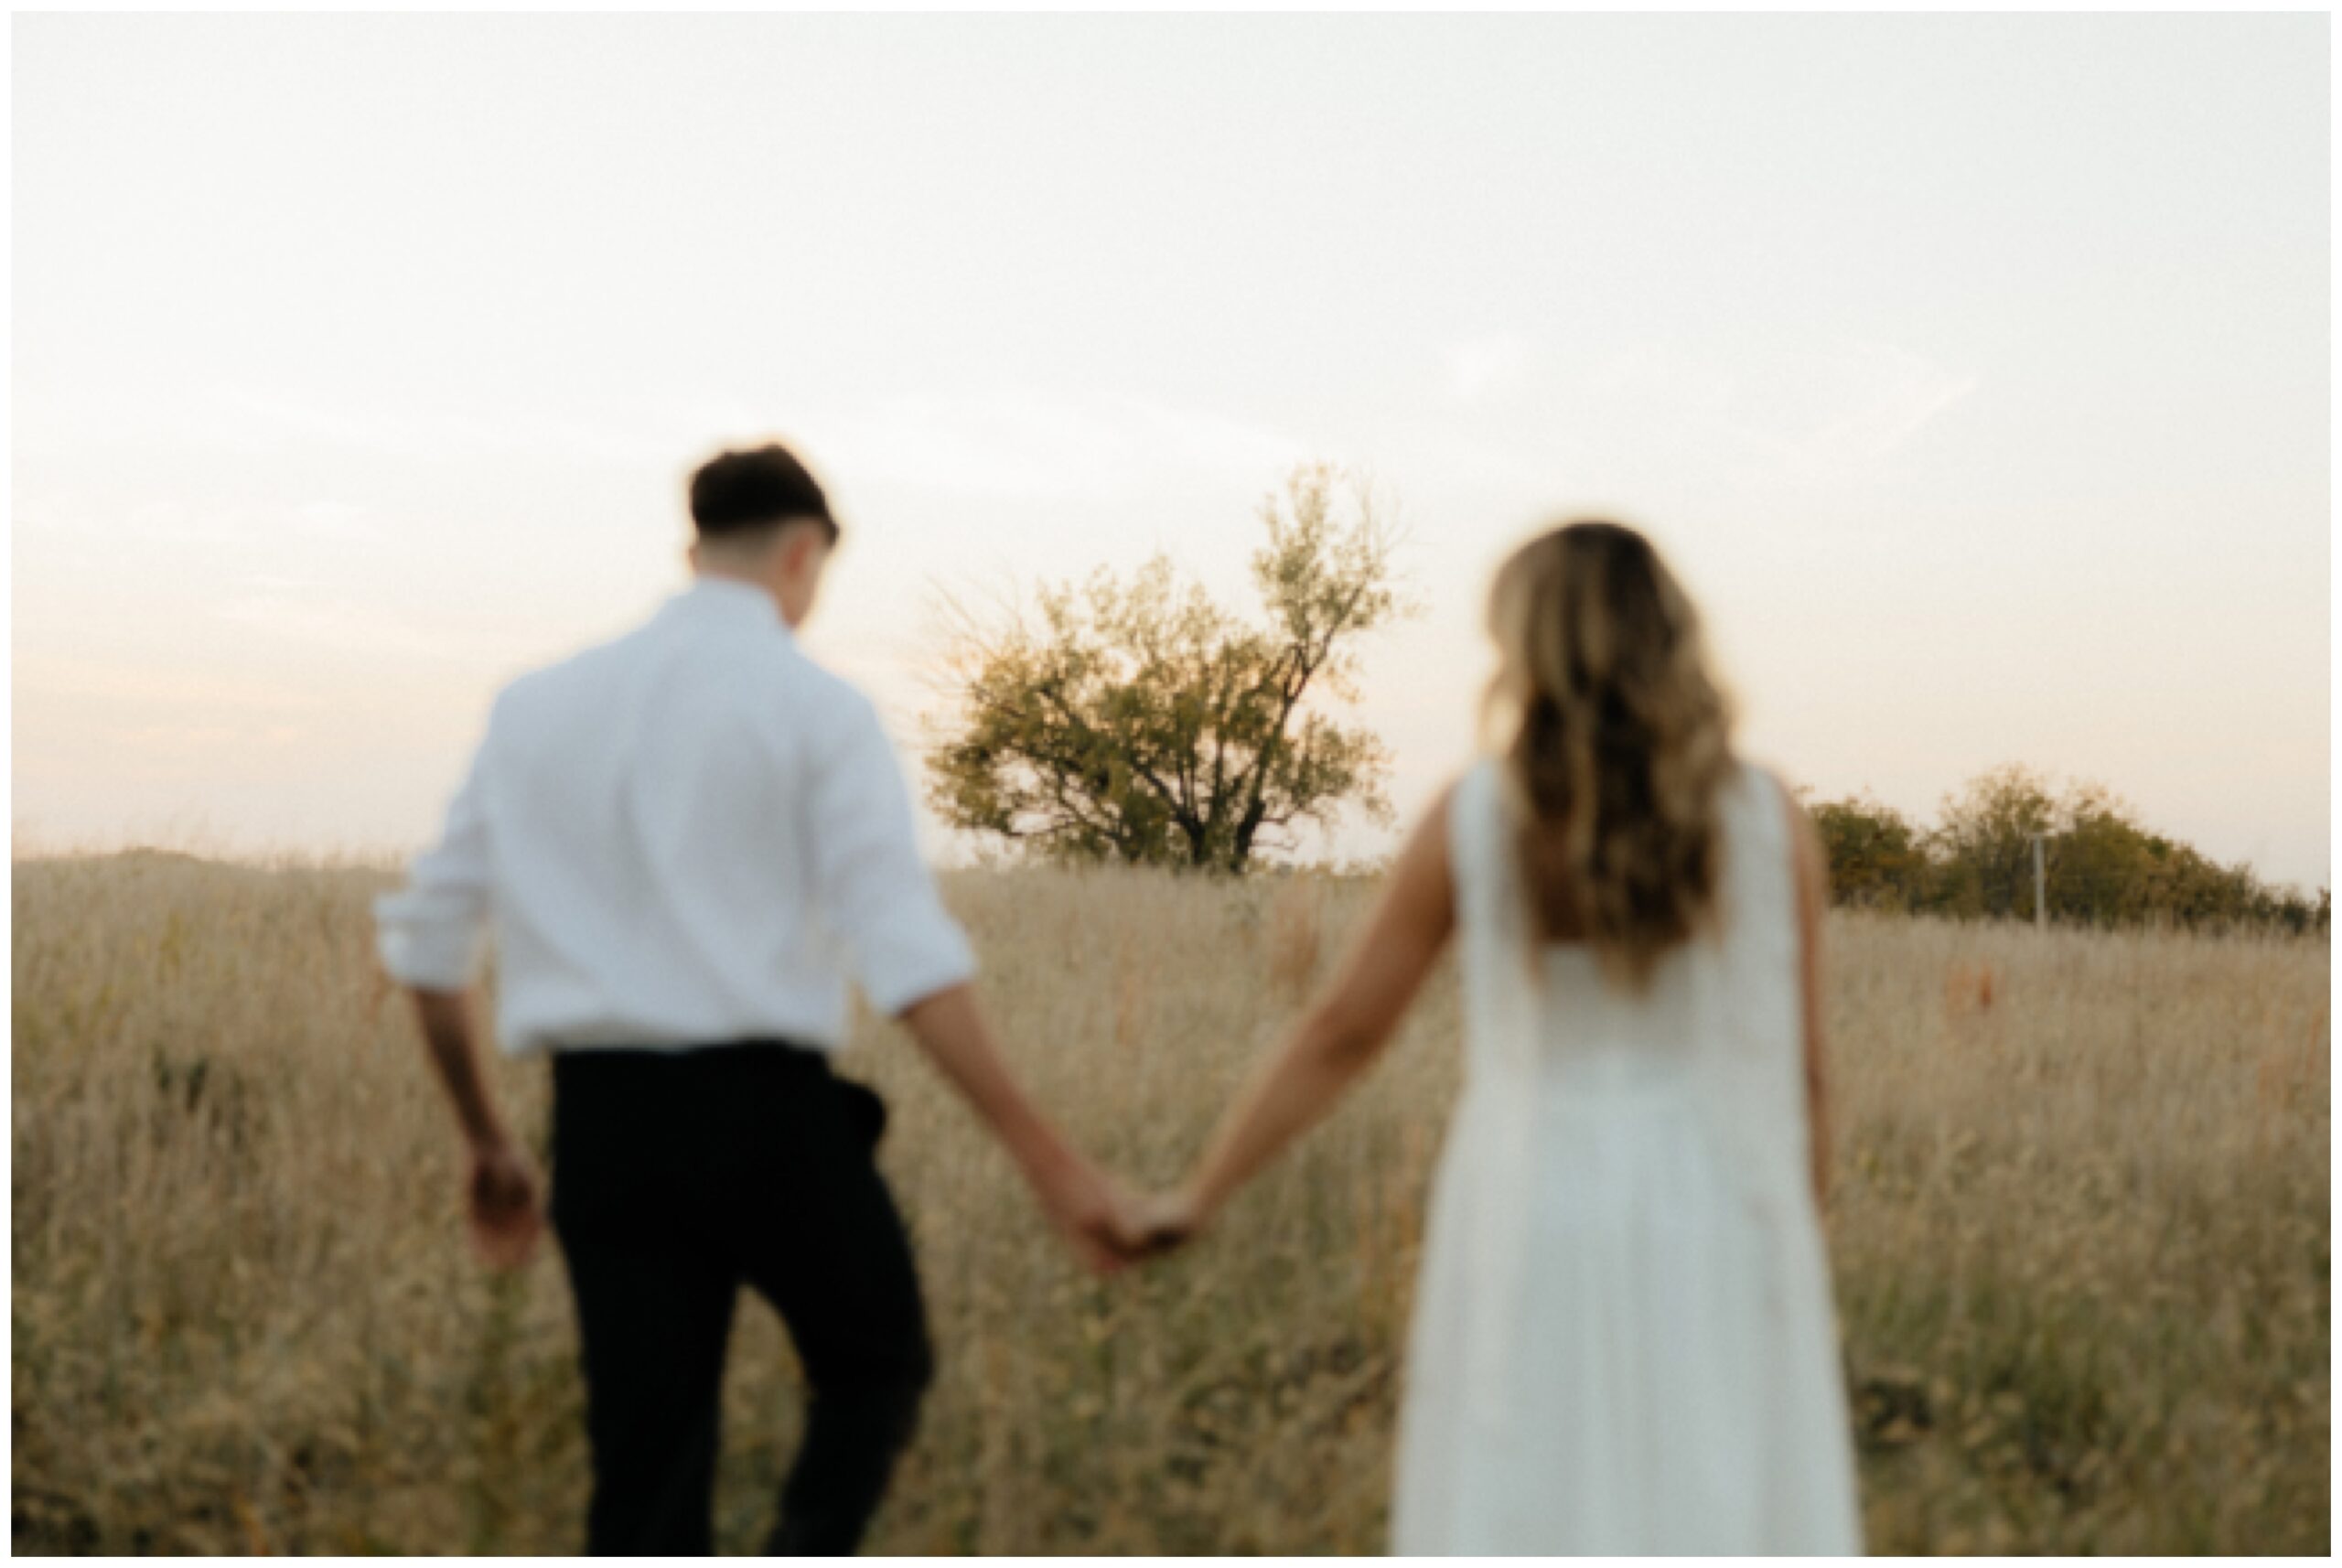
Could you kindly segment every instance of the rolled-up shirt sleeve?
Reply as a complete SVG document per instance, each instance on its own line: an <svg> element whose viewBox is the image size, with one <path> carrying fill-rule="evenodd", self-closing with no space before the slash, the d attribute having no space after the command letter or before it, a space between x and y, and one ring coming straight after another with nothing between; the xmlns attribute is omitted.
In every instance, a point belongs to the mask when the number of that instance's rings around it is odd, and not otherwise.
<svg viewBox="0 0 2342 1568"><path fill-rule="evenodd" d="M379 956L392 978L407 986L425 991L454 992L467 988L478 969L488 920L490 891L488 828L481 795L488 747L483 744L449 806L439 843L414 860L406 887L375 900Z"/></svg>
<svg viewBox="0 0 2342 1568"><path fill-rule="evenodd" d="M814 886L823 922L843 947L849 968L873 1006L889 1017L974 975L975 958L964 932L946 909L918 847L910 803L898 762L872 706L857 693L840 693L838 721L811 763L811 846Z"/></svg>

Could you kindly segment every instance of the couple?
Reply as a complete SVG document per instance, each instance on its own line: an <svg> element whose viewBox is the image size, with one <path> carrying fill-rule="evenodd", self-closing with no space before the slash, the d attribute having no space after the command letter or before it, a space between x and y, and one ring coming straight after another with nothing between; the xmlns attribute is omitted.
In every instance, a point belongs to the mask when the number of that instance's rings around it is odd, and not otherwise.
<svg viewBox="0 0 2342 1568"><path fill-rule="evenodd" d="M483 934L496 931L501 1045L553 1058L552 1220L575 1298L594 1478L587 1545L594 1553L707 1552L722 1369L738 1286L764 1294L788 1325L811 1391L803 1446L784 1487L771 1553L850 1552L881 1498L934 1364L911 1250L874 1156L886 1108L827 1065L846 1036L845 978L907 1029L1015 1159L1051 1224L1099 1271L1185 1242L1365 1070L1453 937L1464 983L1469 1072L1435 1178L1406 1370L1391 1544L1406 1552L1853 1552L1861 1546L1848 1424L1819 1214L1825 1169L1816 945L1825 876L1814 832L1774 777L1737 757L1692 606L1646 541L1613 524L1575 523L1524 545L1499 572L1489 610L1501 665L1488 714L1499 748L1446 790L1415 827L1338 972L1251 1084L1179 1193L1128 1196L1034 1110L998 1056L972 987L973 956L919 856L903 776L869 703L796 645L839 532L822 489L788 451L773 446L719 455L692 478L694 583L638 629L507 686L435 845L378 908L383 963L409 991L468 1146L473 1234L492 1262L525 1260L540 1229L536 1180L482 1078L468 993Z"/></svg>

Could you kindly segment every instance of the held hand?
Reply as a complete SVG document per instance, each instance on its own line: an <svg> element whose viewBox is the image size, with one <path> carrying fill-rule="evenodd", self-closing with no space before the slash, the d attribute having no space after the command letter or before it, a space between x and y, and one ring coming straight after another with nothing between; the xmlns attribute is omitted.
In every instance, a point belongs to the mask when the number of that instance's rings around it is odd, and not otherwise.
<svg viewBox="0 0 2342 1568"><path fill-rule="evenodd" d="M500 1140L471 1149L467 1187L469 1224L476 1251L493 1268L514 1268L525 1263L532 1253L543 1225L536 1179L523 1154L508 1141Z"/></svg>
<svg viewBox="0 0 2342 1568"><path fill-rule="evenodd" d="M1125 1260L1135 1261L1162 1256L1186 1244L1202 1229L1203 1218L1200 1203L1192 1194L1183 1189L1173 1193L1146 1195L1125 1206L1116 1239L1119 1250Z"/></svg>
<svg viewBox="0 0 2342 1568"><path fill-rule="evenodd" d="M1048 1219L1091 1272L1101 1275L1114 1273L1128 1261L1119 1245L1123 1228L1129 1221L1133 1199L1110 1177L1085 1160L1077 1157L1070 1165L1035 1183L1037 1195Z"/></svg>

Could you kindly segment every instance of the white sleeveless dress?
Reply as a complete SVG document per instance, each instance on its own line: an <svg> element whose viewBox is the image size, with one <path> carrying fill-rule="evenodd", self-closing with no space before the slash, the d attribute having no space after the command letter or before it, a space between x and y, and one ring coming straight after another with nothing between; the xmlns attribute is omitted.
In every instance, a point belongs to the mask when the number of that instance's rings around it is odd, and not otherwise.
<svg viewBox="0 0 2342 1568"><path fill-rule="evenodd" d="M1848 1554L1862 1550L1853 1459L1825 1251L1810 1188L1793 849L1781 793L1769 776L1744 761L1724 789L1721 934L1670 953L1641 998L1610 989L1586 947L1557 943L1527 959L1528 922L1497 763L1484 760L1451 796L1450 835L1466 1040L1466 1080L1436 1170L1410 1342L1392 1512L1392 1550L1419 1554L1730 1553Z"/></svg>

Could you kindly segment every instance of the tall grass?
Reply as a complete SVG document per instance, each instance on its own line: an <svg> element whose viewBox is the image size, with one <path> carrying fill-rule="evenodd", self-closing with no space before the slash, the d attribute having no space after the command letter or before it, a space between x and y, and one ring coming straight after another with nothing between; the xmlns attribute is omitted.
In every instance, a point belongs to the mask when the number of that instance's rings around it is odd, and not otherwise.
<svg viewBox="0 0 2342 1568"><path fill-rule="evenodd" d="M457 1146L403 1007L373 970L368 898L393 880L377 869L261 868L140 854L16 864L12 1135L14 1545L27 1551L571 1552L580 1544L586 1476L570 1309L555 1250L515 1278L471 1263L457 1224ZM2325 1552L2328 1542L2329 957L2324 943L1981 928L1836 915L1830 923L1837 1185L1831 1228L1874 1550ZM899 1035L865 1019L844 1064L895 1103L885 1163L913 1226L943 1365L872 1547L898 1552L1376 1552L1383 1546L1391 1427L1426 1179L1458 1075L1455 989L1443 975L1362 1092L1243 1197L1197 1251L1133 1277L1090 1281L1046 1236L1009 1168ZM1123 872L964 873L948 885L983 955L989 1003L1038 1097L1091 1148L1141 1179L1175 1176L1362 904L1362 886L1300 878L1213 884ZM719 1543L750 1550L767 1525L800 1416L787 1337L762 1305L745 1305L735 1333L717 1508ZM498 1082L520 1124L543 1138L543 1064L502 1063Z"/></svg>

